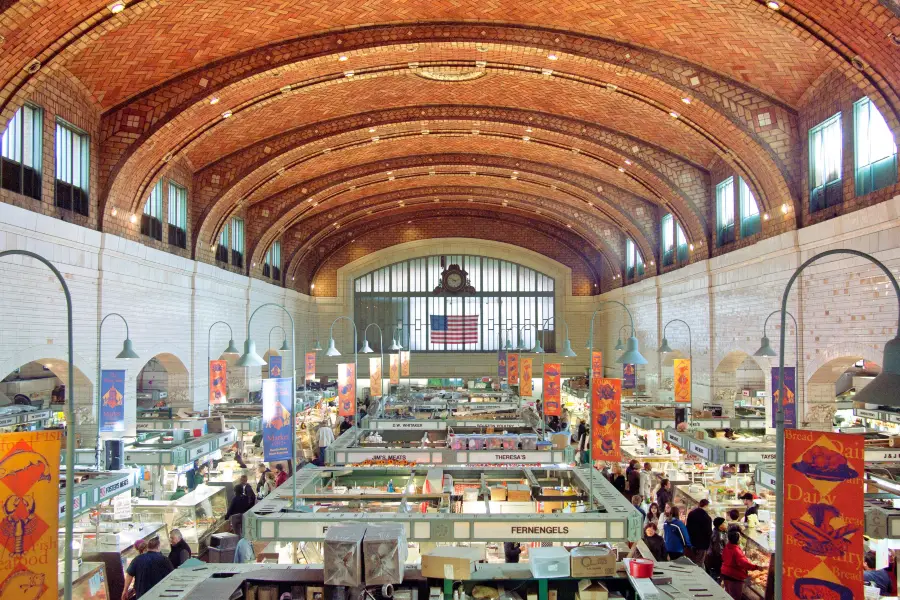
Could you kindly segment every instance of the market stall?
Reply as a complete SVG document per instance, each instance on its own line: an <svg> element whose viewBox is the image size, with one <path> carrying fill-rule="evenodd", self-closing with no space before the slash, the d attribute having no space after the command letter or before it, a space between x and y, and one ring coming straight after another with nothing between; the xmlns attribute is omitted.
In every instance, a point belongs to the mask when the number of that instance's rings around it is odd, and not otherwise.
<svg viewBox="0 0 900 600"><path fill-rule="evenodd" d="M135 518L143 522L163 523L168 531L179 528L184 539L196 554L201 554L208 547L210 537L223 525L228 506L225 488L220 486L201 484L192 491L174 500L154 500L141 498L133 501L132 508Z"/></svg>
<svg viewBox="0 0 900 600"><path fill-rule="evenodd" d="M23 429L28 430L42 429L50 422L53 417L53 411L50 409L43 409L27 405L12 405L8 406L0 407L0 433Z"/></svg>

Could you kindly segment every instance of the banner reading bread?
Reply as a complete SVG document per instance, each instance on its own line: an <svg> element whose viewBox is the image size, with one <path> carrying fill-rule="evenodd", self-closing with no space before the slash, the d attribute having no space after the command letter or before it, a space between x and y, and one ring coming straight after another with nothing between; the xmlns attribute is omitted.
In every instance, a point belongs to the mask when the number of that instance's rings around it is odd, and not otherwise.
<svg viewBox="0 0 900 600"><path fill-rule="evenodd" d="M561 365L557 363L549 363L544 365L543 382L543 394L544 416L561 416Z"/></svg>
<svg viewBox="0 0 900 600"><path fill-rule="evenodd" d="M509 353L507 357L507 373L509 385L519 385L520 355L515 353Z"/></svg>
<svg viewBox="0 0 900 600"><path fill-rule="evenodd" d="M674 359L674 398L675 402L684 403L691 403L691 382L690 359Z"/></svg>
<svg viewBox="0 0 900 600"><path fill-rule="evenodd" d="M821 598L840 600L863 599L864 511L863 475L864 471L864 436L789 429L785 433L785 450L784 527L780 527L783 536L784 562L782 597L787 600Z"/></svg>
<svg viewBox="0 0 900 600"><path fill-rule="evenodd" d="M498 378L503 379L507 377L507 351L501 349L498 353Z"/></svg>
<svg viewBox="0 0 900 600"><path fill-rule="evenodd" d="M59 553L58 534L60 510L59 465L61 450L62 430L42 431L0 434L0 598L16 600L56 600L60 595L57 579Z"/></svg>
<svg viewBox="0 0 900 600"><path fill-rule="evenodd" d="M592 380L591 401L591 460L621 461L620 428L622 380L610 378L597 378Z"/></svg>
<svg viewBox="0 0 900 600"><path fill-rule="evenodd" d="M410 351L399 351L400 361L400 377L410 377Z"/></svg>
<svg viewBox="0 0 900 600"><path fill-rule="evenodd" d="M293 386L292 379L286 378L267 378L262 381L263 435L264 457L265 462L292 459L292 445L294 438L294 431L292 418L293 394Z"/></svg>
<svg viewBox="0 0 900 600"><path fill-rule="evenodd" d="M602 351L592 351L591 358L591 377L603 377L602 362Z"/></svg>
<svg viewBox="0 0 900 600"><path fill-rule="evenodd" d="M530 397L533 393L533 358L522 358L520 368L519 396L524 397Z"/></svg>
<svg viewBox="0 0 900 600"><path fill-rule="evenodd" d="M283 357L279 355L270 355L268 360L269 372L269 378L279 378L282 376L283 362Z"/></svg>
<svg viewBox="0 0 900 600"><path fill-rule="evenodd" d="M101 393L100 416L100 432L120 432L125 430L124 388L125 384L125 370L103 370L101 374Z"/></svg>
<svg viewBox="0 0 900 600"><path fill-rule="evenodd" d="M623 364L623 389L635 389L636 385L636 364Z"/></svg>
<svg viewBox="0 0 900 600"><path fill-rule="evenodd" d="M356 396L355 363L338 364L338 412L340 416L354 416L356 412ZM393 357L398 355L390 355Z"/></svg>
<svg viewBox="0 0 900 600"><path fill-rule="evenodd" d="M370 388L370 396L375 397L382 396L382 366L381 357L369 358Z"/></svg>
<svg viewBox="0 0 900 600"><path fill-rule="evenodd" d="M209 366L209 382L210 386L209 395L209 404L221 404L227 402L227 362L224 360L211 360Z"/></svg>
<svg viewBox="0 0 900 600"><path fill-rule="evenodd" d="M389 354L389 383L393 385L399 385L399 366L400 358L399 354Z"/></svg>
<svg viewBox="0 0 900 600"><path fill-rule="evenodd" d="M784 427L793 429L797 427L796 414L796 402L795 398L796 384L795 367L784 367L785 391L785 397L783 405L784 415ZM776 427L776 413L779 400L781 396L781 387L779 383L778 371L778 367L772 367L772 427Z"/></svg>
<svg viewBox="0 0 900 600"><path fill-rule="evenodd" d="M306 380L315 380L316 362L316 352L307 352L305 356L305 376Z"/></svg>

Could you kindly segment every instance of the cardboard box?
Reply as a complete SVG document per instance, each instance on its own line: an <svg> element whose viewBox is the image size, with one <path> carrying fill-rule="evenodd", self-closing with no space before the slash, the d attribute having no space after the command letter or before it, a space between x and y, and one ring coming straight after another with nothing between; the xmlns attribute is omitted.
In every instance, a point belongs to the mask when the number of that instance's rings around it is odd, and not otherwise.
<svg viewBox="0 0 900 600"><path fill-rule="evenodd" d="M571 577L610 577L615 575L617 556L616 552L603 547L581 546L572 549L570 554L571 564Z"/></svg>
<svg viewBox="0 0 900 600"><path fill-rule="evenodd" d="M529 486L521 484L507 484L507 500L510 502L527 502L532 500L531 493Z"/></svg>
<svg viewBox="0 0 900 600"><path fill-rule="evenodd" d="M490 487L491 501L507 501L507 488L502 486Z"/></svg>
<svg viewBox="0 0 900 600"><path fill-rule="evenodd" d="M608 590L602 583L594 582L585 582L583 583L579 583L579 590L577 594L578 600L608 600L609 596Z"/></svg>
<svg viewBox="0 0 900 600"><path fill-rule="evenodd" d="M367 525L363 542L363 552L365 579L366 585L402 584L404 576L405 564L407 556L407 544L404 525L398 523L376 525Z"/></svg>
<svg viewBox="0 0 900 600"><path fill-rule="evenodd" d="M543 501L542 513L551 513L555 510L562 510L565 502ZM553 488L542 488L541 493L545 496L563 496L563 491Z"/></svg>
<svg viewBox="0 0 900 600"><path fill-rule="evenodd" d="M345 523L331 526L326 533L323 552L323 561L324 581L325 585L346 586L352 587L361 585L363 581L362 544L366 531L366 524Z"/></svg>
<svg viewBox="0 0 900 600"><path fill-rule="evenodd" d="M551 441L553 449L559 450L563 450L570 445L570 438L569 434L563 433L557 433L551 435Z"/></svg>
<svg viewBox="0 0 900 600"><path fill-rule="evenodd" d="M207 427L207 432L211 434L214 433L223 433L225 429L224 415L215 415L206 419Z"/></svg>
<svg viewBox="0 0 900 600"><path fill-rule="evenodd" d="M465 580L470 580L474 571L474 565L481 559L479 550L470 548L442 546L434 549L421 557L421 572L423 576L442 579Z"/></svg>

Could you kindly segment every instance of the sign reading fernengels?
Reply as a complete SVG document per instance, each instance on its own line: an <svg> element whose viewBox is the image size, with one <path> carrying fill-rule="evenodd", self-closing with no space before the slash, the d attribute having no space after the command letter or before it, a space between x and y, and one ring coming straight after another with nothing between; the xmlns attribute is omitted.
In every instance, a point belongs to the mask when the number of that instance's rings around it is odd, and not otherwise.
<svg viewBox="0 0 900 600"><path fill-rule="evenodd" d="M610 536L607 523L566 522L556 523L548 523L537 521L499 522L477 522L473 523L473 539L486 539L494 541L526 539L574 540L579 539L602 539ZM624 538L624 527L622 527L622 538Z"/></svg>

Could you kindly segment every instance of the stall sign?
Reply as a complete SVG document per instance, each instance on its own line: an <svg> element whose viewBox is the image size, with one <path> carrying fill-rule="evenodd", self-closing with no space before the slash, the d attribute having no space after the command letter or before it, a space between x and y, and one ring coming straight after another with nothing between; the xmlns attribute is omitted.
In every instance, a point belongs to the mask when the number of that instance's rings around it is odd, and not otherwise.
<svg viewBox="0 0 900 600"><path fill-rule="evenodd" d="M592 379L591 402L591 460L621 461L621 397L622 383L621 379L603 378Z"/></svg>
<svg viewBox="0 0 900 600"><path fill-rule="evenodd" d="M267 379L262 381L263 426L264 458L266 462L281 460L288 460L292 458L292 446L294 438L294 425L292 417L293 397L293 380L289 378Z"/></svg>
<svg viewBox="0 0 900 600"><path fill-rule="evenodd" d="M58 578L58 537L59 517L58 494L62 430L0 434L0 506L3 512L0 528L4 533L0 537L0 596L33 600L54 600L59 597Z"/></svg>
<svg viewBox="0 0 900 600"><path fill-rule="evenodd" d="M703 459L710 460L710 448L701 445L694 442L689 442L688 447L689 452L695 455L702 457Z"/></svg>
<svg viewBox="0 0 900 600"><path fill-rule="evenodd" d="M410 351L402 351L402 349L399 353L400 361L400 377L410 377L410 358L411 356Z"/></svg>
<svg viewBox="0 0 900 600"><path fill-rule="evenodd" d="M757 472L758 476L758 480L761 485L770 489L774 490L776 487L776 479L775 475L764 471L758 470Z"/></svg>
<svg viewBox="0 0 900 600"><path fill-rule="evenodd" d="M796 394L796 371L795 367L785 367L785 398L783 403L784 417L784 427L792 429L797 428L795 392ZM781 388L778 375L779 367L772 367L772 388L773 406L772 427L776 427L775 419L777 412L777 408L781 392Z"/></svg>
<svg viewBox="0 0 900 600"><path fill-rule="evenodd" d="M369 359L370 385L370 395L373 397L378 397L382 396L382 368L381 357L374 357Z"/></svg>
<svg viewBox="0 0 900 600"><path fill-rule="evenodd" d="M591 374L592 378L597 377L603 377L602 352L600 351L592 351L591 356Z"/></svg>
<svg viewBox="0 0 900 600"><path fill-rule="evenodd" d="M854 415L858 417L875 419L879 421L881 417L879 412L874 411L862 409L854 409Z"/></svg>
<svg viewBox="0 0 900 600"><path fill-rule="evenodd" d="M113 513L113 520L127 520L131 519L133 515L132 506L130 495L121 494L114 497L112 501Z"/></svg>
<svg viewBox="0 0 900 600"><path fill-rule="evenodd" d="M399 385L400 381L399 369L400 358L399 354L389 354L389 383L392 385Z"/></svg>
<svg viewBox="0 0 900 600"><path fill-rule="evenodd" d="M741 397L749 398L750 396L750 390L745 388L746 389L742 389L741 395L743 396Z"/></svg>
<svg viewBox="0 0 900 600"><path fill-rule="evenodd" d="M691 403L691 366L690 359L674 359L674 401L680 403Z"/></svg>
<svg viewBox="0 0 900 600"><path fill-rule="evenodd" d="M339 416L354 416L356 412L356 367L355 363L343 363L338 365L338 412ZM394 370L393 365L390 369Z"/></svg>
<svg viewBox="0 0 900 600"><path fill-rule="evenodd" d="M270 355L268 359L269 374L269 378L279 378L282 376L283 364L283 357L279 355Z"/></svg>
<svg viewBox="0 0 900 600"><path fill-rule="evenodd" d="M776 454L774 450L769 451L738 451L735 456L729 452L727 455L729 463L746 464L756 464L770 462L774 461L776 458Z"/></svg>
<svg viewBox="0 0 900 600"><path fill-rule="evenodd" d="M515 450L508 451L470 451L468 454L470 463L476 463L507 464L512 463L519 464L523 463L530 464L540 464L552 462L552 452L542 452Z"/></svg>
<svg viewBox="0 0 900 600"><path fill-rule="evenodd" d="M101 376L100 432L120 432L125 430L125 411L124 402L125 370L103 370Z"/></svg>
<svg viewBox="0 0 900 600"><path fill-rule="evenodd" d="M518 522L473 522L473 534L472 539L493 541L546 540L610 539L609 523L573 522L548 523L534 520L525 520ZM621 538L625 538L623 526Z"/></svg>
<svg viewBox="0 0 900 600"><path fill-rule="evenodd" d="M431 451L409 451L397 452L386 449L381 451L355 451L351 450L346 453L346 462L351 463L361 462L366 460L381 461L403 461L413 463L426 463L431 462ZM441 462L439 452L434 453L438 459L432 462Z"/></svg>
<svg viewBox="0 0 900 600"><path fill-rule="evenodd" d="M11 416L13 417L8 417L1 419L0 420L0 427L10 426L11 425L15 425L19 419L15 416Z"/></svg>
<svg viewBox="0 0 900 600"><path fill-rule="evenodd" d="M544 412L545 416L561 416L561 365L558 363L549 363L544 365L543 382L543 390Z"/></svg>
<svg viewBox="0 0 900 600"><path fill-rule="evenodd" d="M623 389L634 389L636 386L636 365L632 364L623 364L623 383L622 385Z"/></svg>
<svg viewBox="0 0 900 600"><path fill-rule="evenodd" d="M371 428L375 430L439 430L444 423L437 421L399 421L381 420L371 422Z"/></svg>
<svg viewBox="0 0 900 600"><path fill-rule="evenodd" d="M519 393L520 397L530 397L533 393L533 358L521 358L521 372L520 376Z"/></svg>
<svg viewBox="0 0 900 600"><path fill-rule="evenodd" d="M26 415L25 422L29 423L46 419L50 417L49 411L40 411L32 413Z"/></svg>
<svg viewBox="0 0 900 600"><path fill-rule="evenodd" d="M785 431L785 486L784 525L782 529L784 554L783 597L790 600L806 598L834 598L838 600L863 599L863 562L864 498L863 494L864 452L864 436L836 434L815 431L790 429Z"/></svg>
<svg viewBox="0 0 900 600"><path fill-rule="evenodd" d="M307 352L305 356L305 376L306 380L315 380L316 363L316 352Z"/></svg>
<svg viewBox="0 0 900 600"><path fill-rule="evenodd" d="M507 363L508 381L509 385L519 385L519 363L520 355L516 353L509 353L507 357Z"/></svg>
<svg viewBox="0 0 900 600"><path fill-rule="evenodd" d="M866 449L864 454L866 462L900 462L900 449Z"/></svg>
<svg viewBox="0 0 900 600"><path fill-rule="evenodd" d="M681 435L676 433L667 431L666 434L666 440L671 443L683 448L684 446Z"/></svg>
<svg viewBox="0 0 900 600"><path fill-rule="evenodd" d="M498 376L501 380L507 377L507 351L503 350L499 350L497 362L498 366Z"/></svg>

